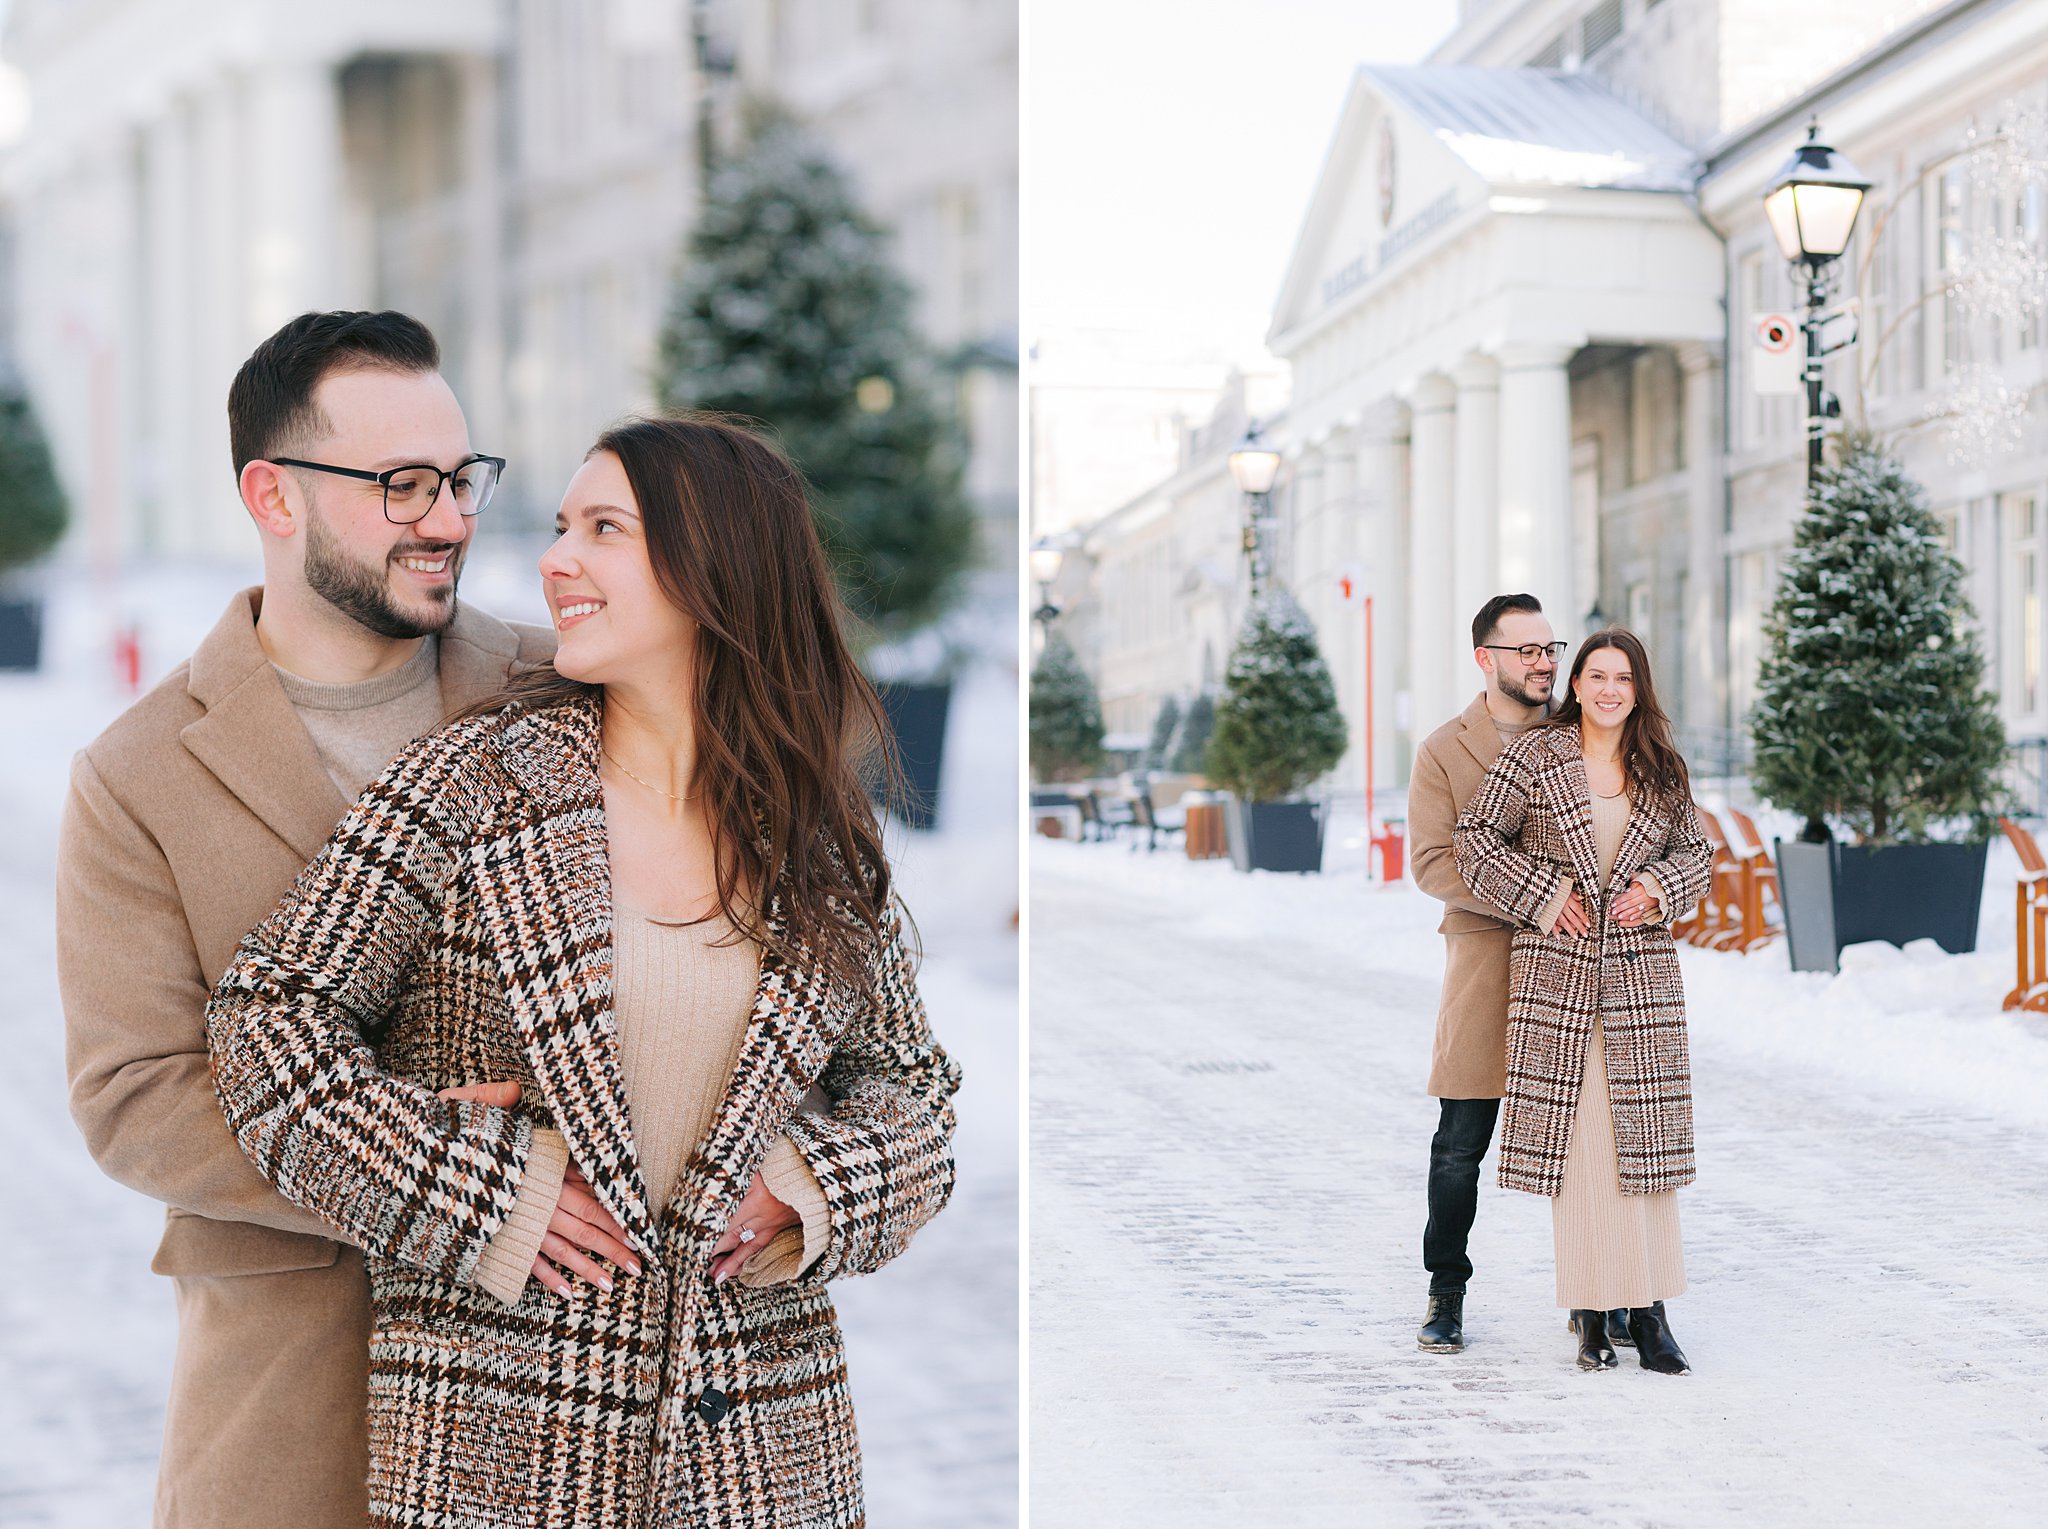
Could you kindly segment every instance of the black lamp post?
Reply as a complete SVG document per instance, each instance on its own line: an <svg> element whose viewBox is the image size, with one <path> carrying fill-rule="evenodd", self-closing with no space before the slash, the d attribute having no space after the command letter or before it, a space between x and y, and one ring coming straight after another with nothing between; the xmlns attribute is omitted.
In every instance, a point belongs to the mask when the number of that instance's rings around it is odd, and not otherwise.
<svg viewBox="0 0 2048 1529"><path fill-rule="evenodd" d="M1254 599L1260 594L1266 570L1259 528L1265 516L1266 503L1281 464L1281 454L1262 442L1259 425L1252 423L1240 444L1228 456L1229 470L1238 489L1249 500L1243 536L1243 549L1249 561L1251 592Z"/></svg>
<svg viewBox="0 0 2048 1529"><path fill-rule="evenodd" d="M1041 626L1041 641L1049 632L1051 623L1058 617L1062 608L1053 600L1053 588L1058 578L1064 559L1064 549L1052 540L1041 540L1032 547L1030 554L1031 573L1040 590L1040 603L1032 615Z"/></svg>
<svg viewBox="0 0 2048 1529"><path fill-rule="evenodd" d="M1825 419L1839 414L1839 401L1823 391L1821 358L1854 342L1854 335L1833 345L1822 344L1821 331L1830 316L1821 312L1836 275L1835 264L1849 243L1869 181L1847 158L1819 141L1816 119L1809 124L1808 136L1763 195L1766 216L1784 259L1804 267L1806 315L1801 326L1805 342L1804 379L1807 397L1808 494L1821 463Z"/></svg>

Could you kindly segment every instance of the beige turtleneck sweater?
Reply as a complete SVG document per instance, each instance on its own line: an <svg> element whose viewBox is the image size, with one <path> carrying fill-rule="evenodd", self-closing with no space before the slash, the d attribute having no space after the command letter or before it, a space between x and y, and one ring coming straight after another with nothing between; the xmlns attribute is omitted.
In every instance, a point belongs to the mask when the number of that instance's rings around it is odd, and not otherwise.
<svg viewBox="0 0 2048 1529"><path fill-rule="evenodd" d="M721 916L696 925L664 923L630 906L614 906L613 1002L621 1067L639 1162L654 1213L659 1220L687 1160L711 1127L741 1048L758 986L758 948L748 940L721 945L734 931ZM481 1259L474 1283L509 1305L518 1302L561 1192L568 1155L560 1133L537 1128L526 1172L513 1209ZM769 1191L799 1214L801 1224L777 1234L749 1260L739 1278L754 1286L790 1281L822 1253L829 1226L824 1196L803 1158L786 1136L778 1136L760 1169Z"/></svg>

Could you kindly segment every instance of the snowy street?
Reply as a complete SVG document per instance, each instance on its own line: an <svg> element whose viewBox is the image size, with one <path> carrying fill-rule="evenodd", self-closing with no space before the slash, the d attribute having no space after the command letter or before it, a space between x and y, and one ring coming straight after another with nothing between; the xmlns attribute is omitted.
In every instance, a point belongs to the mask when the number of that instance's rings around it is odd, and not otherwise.
<svg viewBox="0 0 2048 1529"><path fill-rule="evenodd" d="M1838 978L1788 972L1782 946L1748 957L1680 949L1691 1008L1700 1181L1680 1194L1690 1288L1669 1310L1692 1376L1653 1376L1624 1348L1618 1372L1581 1374L1555 1294L1548 1204L1482 1180L1463 1355L1422 1355L1414 1344L1428 1289L1419 1249L1434 1102L1423 1095L1442 960L1438 905L1410 889L1369 886L1352 855L1322 877L1247 876L1179 853L1032 841L1032 1516L1034 1523L1115 1526L1715 1526L2036 1524L2048 1477L2048 1020L1998 1013L2011 977L2013 859L1994 846L1978 954L1854 946Z"/></svg>
<svg viewBox="0 0 2048 1529"><path fill-rule="evenodd" d="M16 1253L0 1310L0 1524L44 1529L123 1529L148 1523L175 1330L172 1283L148 1270L162 1226L162 1208L101 1176L66 1112L61 1016L54 970L51 891L58 822L70 756L126 704L112 689L101 594L68 584L53 603L49 664L40 676L0 675L0 912L7 999L0 1006L0 1149L11 1168L0 1199ZM939 1039L963 1066L956 1192L949 1206L900 1259L873 1277L835 1283L863 1449L871 1520L894 1529L1005 1529L1017 1521L1017 1170L1016 687L1007 575L989 575L971 656L956 690L938 832L891 835L904 893L927 950L919 984ZM113 594L142 628L149 684L192 649L243 580L232 570L156 570ZM498 615L534 620L531 561L510 557L473 566L463 594Z"/></svg>

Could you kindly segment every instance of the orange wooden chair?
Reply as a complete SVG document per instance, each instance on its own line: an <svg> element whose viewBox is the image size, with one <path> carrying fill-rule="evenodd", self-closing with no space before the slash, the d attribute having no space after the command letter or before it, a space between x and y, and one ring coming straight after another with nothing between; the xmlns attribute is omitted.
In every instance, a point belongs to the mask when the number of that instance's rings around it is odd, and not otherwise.
<svg viewBox="0 0 2048 1529"><path fill-rule="evenodd" d="M1998 823L2018 855L2022 869L2016 885L2016 986L2005 998L2001 1008L2048 1012L2048 864L2030 832L2003 816Z"/></svg>
<svg viewBox="0 0 2048 1529"><path fill-rule="evenodd" d="M1703 829L1714 848L1712 879L1699 924L1689 935L1692 943L1714 949L1739 949L1745 933L1742 924L1742 863L1730 844L1716 816L1706 808L1694 803Z"/></svg>
<svg viewBox="0 0 2048 1529"><path fill-rule="evenodd" d="M1753 936L1743 946L1746 952L1783 934L1783 905L1774 861L1753 819L1743 811L1730 805L1727 810L1742 837L1743 845L1737 852L1744 863L1746 877L1744 902L1745 918L1753 930ZM1778 912L1775 919L1768 917L1762 904L1766 893Z"/></svg>

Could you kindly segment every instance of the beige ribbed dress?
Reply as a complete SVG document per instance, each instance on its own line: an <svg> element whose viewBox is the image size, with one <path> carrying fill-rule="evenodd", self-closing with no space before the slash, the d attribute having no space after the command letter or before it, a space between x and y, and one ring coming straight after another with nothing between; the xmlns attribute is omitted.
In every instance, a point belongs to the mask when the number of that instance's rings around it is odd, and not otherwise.
<svg viewBox="0 0 2048 1529"><path fill-rule="evenodd" d="M1602 1028L1597 1019L1592 1029L1560 1193L1552 1200L1556 1271L1556 1302L1561 1308L1586 1309L1641 1307L1682 1294L1686 1284L1675 1190L1637 1196L1622 1194L1604 1059ZM1594 793L1592 817L1602 884L1608 880L1629 820L1629 800L1626 792L1610 799ZM1645 883L1663 906L1662 891L1646 876Z"/></svg>
<svg viewBox="0 0 2048 1529"><path fill-rule="evenodd" d="M721 945L733 927L719 915L699 924L666 923L626 904L614 909L613 996L621 1069L640 1167L658 1221L691 1154L709 1130L741 1049L758 984L758 948L746 940ZM513 1209L481 1258L476 1284L510 1304L519 1299L560 1192L567 1148L558 1132L536 1129L527 1172ZM739 1278L751 1286L791 1280L823 1251L829 1223L824 1196L806 1163L785 1135L777 1137L760 1169L768 1189L801 1217L801 1225L780 1232L752 1256Z"/></svg>

